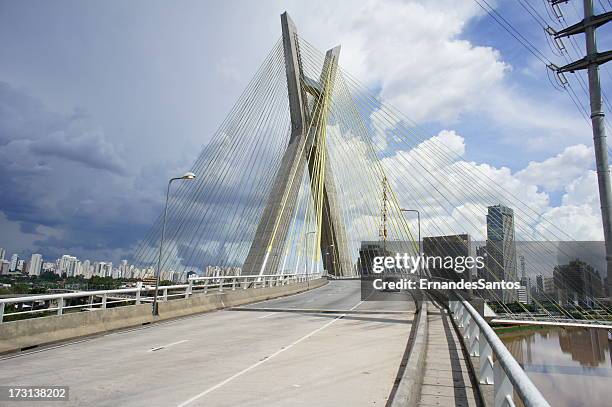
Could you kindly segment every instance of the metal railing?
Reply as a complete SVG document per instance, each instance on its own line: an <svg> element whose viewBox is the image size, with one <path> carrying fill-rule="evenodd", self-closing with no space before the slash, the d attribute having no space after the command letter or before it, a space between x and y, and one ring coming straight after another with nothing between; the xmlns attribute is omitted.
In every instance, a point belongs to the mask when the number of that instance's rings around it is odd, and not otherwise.
<svg viewBox="0 0 612 407"><path fill-rule="evenodd" d="M474 308L470 303L464 300L458 301L449 301L449 308L462 333L463 340L471 356L479 358L479 369L475 374L481 385L493 385L494 407L515 406L513 396L515 392L526 407L550 406L542 395L506 347L498 336L484 319Z"/></svg>
<svg viewBox="0 0 612 407"><path fill-rule="evenodd" d="M37 295L0 299L0 323L4 322L4 317L17 316L24 316L28 317L45 316L51 313L61 315L70 311L91 311L106 309L109 305L121 306L153 302L155 286L145 286L140 281L135 287L109 290L83 291L53 294ZM159 287L157 301L165 301L189 297L196 294L220 293L239 289L272 287L295 283L310 281L322 277L317 273L308 275L302 274L248 275L236 276L198 277L190 278L188 284L182 284Z"/></svg>

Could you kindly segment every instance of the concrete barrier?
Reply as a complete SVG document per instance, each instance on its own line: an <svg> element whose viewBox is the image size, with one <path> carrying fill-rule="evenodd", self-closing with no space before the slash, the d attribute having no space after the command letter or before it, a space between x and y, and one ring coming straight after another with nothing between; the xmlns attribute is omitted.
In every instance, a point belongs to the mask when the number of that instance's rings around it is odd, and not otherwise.
<svg viewBox="0 0 612 407"><path fill-rule="evenodd" d="M224 292L205 295L194 295L190 298L168 301L159 303L159 316L153 317L151 310L151 304L143 304L104 309L88 312L80 312L0 323L0 354L18 351L33 347L111 331L204 312L251 303L294 294L322 286L328 283L326 279L318 279L310 282L310 286L305 282L273 287L229 290Z"/></svg>
<svg viewBox="0 0 612 407"><path fill-rule="evenodd" d="M394 394L390 406L393 407L408 407L417 406L420 396L424 373L427 347L428 329L427 306L427 301L422 301L415 325L416 331L409 344L409 353L404 370L401 376L400 381Z"/></svg>

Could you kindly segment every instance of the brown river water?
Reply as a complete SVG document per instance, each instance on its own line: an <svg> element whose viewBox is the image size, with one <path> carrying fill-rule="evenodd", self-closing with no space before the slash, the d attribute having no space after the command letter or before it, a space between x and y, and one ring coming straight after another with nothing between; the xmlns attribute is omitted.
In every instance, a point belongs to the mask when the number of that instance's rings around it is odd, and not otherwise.
<svg viewBox="0 0 612 407"><path fill-rule="evenodd" d="M607 331L602 329L566 328L547 328L501 333L499 336L544 396L552 406L612 406L612 365L611 361L612 341L608 340Z"/></svg>

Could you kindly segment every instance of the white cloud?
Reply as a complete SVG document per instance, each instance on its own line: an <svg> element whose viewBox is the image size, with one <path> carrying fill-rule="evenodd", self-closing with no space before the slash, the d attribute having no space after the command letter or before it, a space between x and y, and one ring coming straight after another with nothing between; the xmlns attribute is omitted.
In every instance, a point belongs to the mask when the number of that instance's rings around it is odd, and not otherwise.
<svg viewBox="0 0 612 407"><path fill-rule="evenodd" d="M541 162L530 162L526 168L516 173L516 176L523 181L532 184L538 185L549 191L558 191L563 189L568 183L585 174L585 172L593 166L594 160L593 149L581 144L568 147L562 152Z"/></svg>
<svg viewBox="0 0 612 407"><path fill-rule="evenodd" d="M565 193L562 198L562 205L581 205L586 204L593 208L599 209L599 200L597 174L594 170L588 170L567 184L565 188Z"/></svg>
<svg viewBox="0 0 612 407"><path fill-rule="evenodd" d="M544 213L542 217L542 221L535 227L541 239L545 239L553 241L565 237L559 233L559 230L563 231L574 240L585 241L596 241L603 240L602 223L599 211L596 213L590 205L584 204L579 206L573 205L563 205L559 207L551 208Z"/></svg>
<svg viewBox="0 0 612 407"><path fill-rule="evenodd" d="M468 24L483 16L483 11L472 0L450 1L409 1L385 0L381 1L351 2L350 7L340 2L309 2L307 9L296 15L300 17L296 22L309 42L316 44L329 44L329 38L343 45L339 64L370 89L376 89L379 97L416 122L432 121L448 125L456 122L469 113L488 124L498 141L534 151L549 151L557 146L581 140L586 141L589 133L584 121L569 102L550 88L551 93L543 96L520 86L525 76L520 69L515 75L513 68L496 49L471 42L462 37ZM539 76L545 82L546 68L540 64Z"/></svg>
<svg viewBox="0 0 612 407"><path fill-rule="evenodd" d="M469 233L477 240L485 238L485 216L487 206L502 203L514 209L517 239L536 240L566 240L570 238L578 240L598 240L602 238L596 175L590 168L592 162L590 149L581 145L569 147L559 154L539 162L530 162L526 168L514 173L506 167L498 168L485 163L475 163L464 160L466 146L463 138L455 132L446 130L408 151L400 151L394 156L383 159L383 163L403 207L421 209L425 234L435 235L455 233ZM564 190L562 201L559 206L551 206L550 198L546 190ZM449 150L456 154L454 159L448 159Z"/></svg>
<svg viewBox="0 0 612 407"><path fill-rule="evenodd" d="M488 96L491 87L502 79L509 66L501 60L499 52L489 47L476 46L468 41L459 38L467 23L482 12L476 5L468 1L453 2L401 1L392 0L388 1L369 1L346 10L343 6L316 8L318 18L312 21L321 21L320 14L324 14L326 38L336 38L343 46L340 64L370 87L380 88L380 95L383 100L398 107L413 119L419 121L434 118L444 121L454 121L464 111L473 109ZM309 26L309 31L318 31Z"/></svg>
<svg viewBox="0 0 612 407"><path fill-rule="evenodd" d="M395 157L396 161L400 159L408 163L412 163L419 162L419 165L429 169L434 168L439 168L445 165L449 157L462 157L465 152L465 145L464 138L458 135L455 131L449 130L442 130L439 134L428 139L422 142L417 146L411 150L407 151L398 151ZM441 148L444 154L439 154Z"/></svg>
<svg viewBox="0 0 612 407"><path fill-rule="evenodd" d="M597 177L596 171L591 170L587 170L566 185L564 189L561 205L557 207L551 208L544 213L543 218L562 230L567 232L573 238L577 240L603 240L603 230L599 200ZM546 235L547 232L550 228L550 223L538 225L538 230Z"/></svg>

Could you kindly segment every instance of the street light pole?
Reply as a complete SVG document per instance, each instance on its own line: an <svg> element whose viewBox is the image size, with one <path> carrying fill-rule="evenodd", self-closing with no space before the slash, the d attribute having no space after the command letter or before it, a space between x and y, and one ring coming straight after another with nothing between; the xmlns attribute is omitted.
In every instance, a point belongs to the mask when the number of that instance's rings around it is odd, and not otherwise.
<svg viewBox="0 0 612 407"><path fill-rule="evenodd" d="M308 258L308 235L316 233L316 231L311 231L306 233L306 245L305 252L306 250L305 257L306 275L307 283L307 287L309 290L309 277Z"/></svg>
<svg viewBox="0 0 612 407"><path fill-rule="evenodd" d="M332 255L332 261L331 268L336 274L334 275L337 275L336 268L336 259L335 246L334 244L330 244L327 249L332 251L331 252L331 253L328 251L328 255L330 254ZM329 263L329 259L328 257L328 261Z"/></svg>
<svg viewBox="0 0 612 407"><path fill-rule="evenodd" d="M422 253L421 236L421 230L420 213L418 210L412 209L408 209L400 208L400 211L405 212L413 212L417 214L418 228L418 232L419 252L419 257ZM420 264L419 269L419 278L423 277L422 276L422 261L418 264Z"/></svg>
<svg viewBox="0 0 612 407"><path fill-rule="evenodd" d="M166 199L163 219L162 226L162 231L161 235L159 253L155 287L153 303L152 310L152 314L155 316L159 315L158 308L158 303L157 299L160 280L161 268L162 256L165 231L170 187L172 182L176 180L192 180L196 178L195 174L191 172L186 172L183 176L179 177L171 178L168 183Z"/></svg>

